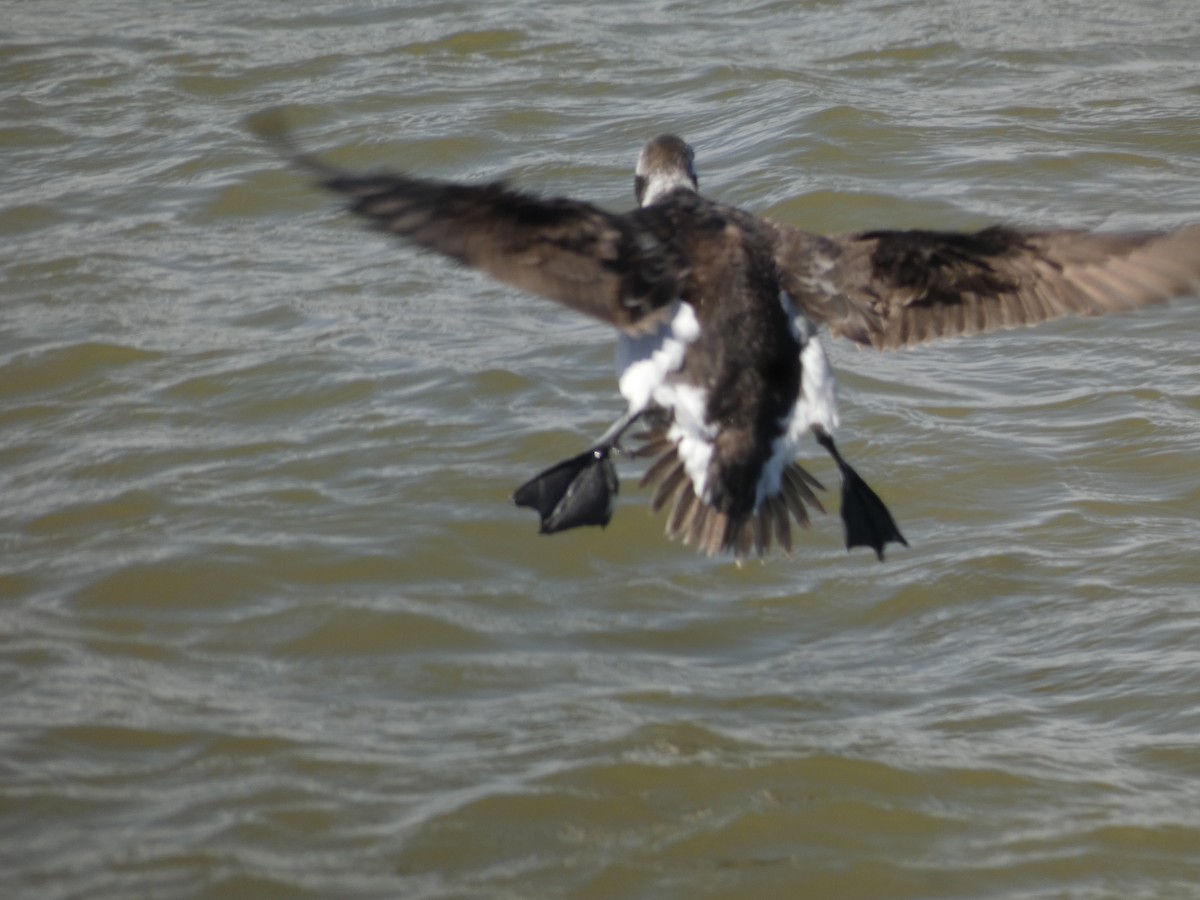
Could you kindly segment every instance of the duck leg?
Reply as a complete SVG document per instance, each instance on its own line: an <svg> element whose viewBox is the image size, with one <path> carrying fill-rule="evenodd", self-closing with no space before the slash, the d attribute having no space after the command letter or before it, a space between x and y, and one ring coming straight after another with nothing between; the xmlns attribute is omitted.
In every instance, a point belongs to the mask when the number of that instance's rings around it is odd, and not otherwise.
<svg viewBox="0 0 1200 900"><path fill-rule="evenodd" d="M829 452L838 466L842 481L841 513L845 532L846 546L848 550L856 546L868 546L875 551L880 562L884 559L884 546L893 541L908 547L907 542L898 529L889 511L878 496L840 455L831 436L822 428L814 428L814 433L819 444Z"/></svg>
<svg viewBox="0 0 1200 900"><path fill-rule="evenodd" d="M619 484L610 456L614 450L620 451L619 438L641 415L641 411L627 413L617 420L591 448L583 453L563 461L543 471L517 489L512 497L516 505L536 509L540 518L540 533L548 534L588 525L606 526L612 515Z"/></svg>

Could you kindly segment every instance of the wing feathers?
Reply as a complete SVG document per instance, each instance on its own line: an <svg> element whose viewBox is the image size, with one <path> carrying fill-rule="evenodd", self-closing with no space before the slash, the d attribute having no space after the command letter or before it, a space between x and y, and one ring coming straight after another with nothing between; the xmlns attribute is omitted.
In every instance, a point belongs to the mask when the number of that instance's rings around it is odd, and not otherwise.
<svg viewBox="0 0 1200 900"><path fill-rule="evenodd" d="M300 150L287 127L286 115L276 108L247 118L249 127L297 165L313 174L324 187L349 197L351 211L372 221L379 229L483 271L508 284L552 299L636 335L654 327L679 292L678 280L688 268L675 249L669 224L647 215L616 216L588 203L562 198L542 198L495 183L474 185L411 177L400 173L362 174L347 172Z"/></svg>
<svg viewBox="0 0 1200 900"><path fill-rule="evenodd" d="M652 232L628 217L615 216L589 204L562 198L541 198L507 188L503 183L468 185L391 174L363 176L342 173L323 179L323 186L351 197L350 211L371 220L380 229L481 270L507 284L547 297L634 334L649 326L643 321L668 305L678 293L667 246Z"/></svg>
<svg viewBox="0 0 1200 900"><path fill-rule="evenodd" d="M1072 230L1034 232L998 226L967 234L920 231L877 231L824 238L772 224L776 259L789 292L812 320L827 323L832 333L883 349L916 345L933 339L1033 324L1072 314L1093 315L1126 311L1186 294L1200 286L1200 225L1165 233L1101 234Z"/></svg>

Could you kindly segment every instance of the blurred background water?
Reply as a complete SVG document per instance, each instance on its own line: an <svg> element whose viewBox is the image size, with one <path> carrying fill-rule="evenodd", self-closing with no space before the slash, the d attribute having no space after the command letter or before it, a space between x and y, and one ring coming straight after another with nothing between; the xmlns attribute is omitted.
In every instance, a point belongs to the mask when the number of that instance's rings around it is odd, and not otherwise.
<svg viewBox="0 0 1200 900"><path fill-rule="evenodd" d="M5 3L0 21L0 263L0 875L9 898L204 897L1194 897L1200 895L1200 560L1197 556L1200 328L1196 298L1123 318L1075 320L887 355L830 347L841 374L845 452L887 499L911 544L880 566L866 550L846 555L836 514L816 520L792 555L738 568L667 541L630 475L612 525L548 538L508 498L515 485L598 434L619 410L607 329L366 232L245 132L246 114L285 104L307 144L343 164L512 183L629 208L635 153L655 133L675 130L695 144L705 192L792 224L824 232L886 226L970 228L994 221L1106 228L1167 228L1200 219L1200 21L1192 0L1065 2L599 2L567 8L524 2L80 2ZM814 473L836 483L824 454L813 447Z"/></svg>

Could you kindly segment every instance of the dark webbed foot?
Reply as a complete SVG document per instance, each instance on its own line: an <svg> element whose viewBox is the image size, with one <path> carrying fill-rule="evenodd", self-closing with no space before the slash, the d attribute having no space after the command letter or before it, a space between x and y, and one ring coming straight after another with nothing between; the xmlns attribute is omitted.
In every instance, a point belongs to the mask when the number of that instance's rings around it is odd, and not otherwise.
<svg viewBox="0 0 1200 900"><path fill-rule="evenodd" d="M586 525L606 526L612 515L619 482L609 455L615 451L620 452L619 438L643 414L639 412L626 412L612 425L592 448L579 455L561 462L545 470L517 489L512 498L517 505L535 509L541 518L540 533L548 534Z"/></svg>
<svg viewBox="0 0 1200 900"><path fill-rule="evenodd" d="M605 526L610 521L619 485L608 447L600 446L551 467L524 484L512 496L517 505L535 509L541 518L540 533L549 534L581 526L594 525Z"/></svg>
<svg viewBox="0 0 1200 900"><path fill-rule="evenodd" d="M846 546L848 550L856 546L866 546L872 548L881 562L884 558L884 548L887 543L894 542L908 546L884 503L847 462L842 458L830 436L823 432L817 432L816 436L819 443L832 455L840 470L842 481L841 513L845 531Z"/></svg>

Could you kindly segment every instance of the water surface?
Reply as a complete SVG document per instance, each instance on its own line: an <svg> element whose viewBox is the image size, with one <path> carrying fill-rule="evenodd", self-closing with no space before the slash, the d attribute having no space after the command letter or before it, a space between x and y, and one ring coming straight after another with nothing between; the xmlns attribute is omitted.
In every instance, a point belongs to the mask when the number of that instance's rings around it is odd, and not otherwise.
<svg viewBox="0 0 1200 900"><path fill-rule="evenodd" d="M495 178L627 209L640 143L669 129L694 143L706 192L822 232L881 226L974 227L993 221L1107 228L1167 228L1200 219L1200 21L1190 0L1078 3L915 2L484 4L205 3L159 9L116 0L6 5L2 29L0 416L0 867L7 897L1194 897L1200 889L1200 562L1197 557L1200 343L1196 298L1123 318L1077 320L886 355L829 347L841 375L845 451L888 500L912 546L878 565L867 551L845 554L836 515L816 520L792 556L740 568L666 541L630 471L611 527L539 539L532 515L507 501L516 484L595 437L618 412L607 329L365 232L245 133L245 114L284 104L308 143L342 164L398 167L447 178ZM831 484L837 476L814 445L811 468Z"/></svg>

